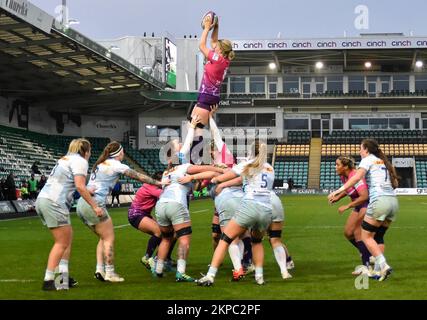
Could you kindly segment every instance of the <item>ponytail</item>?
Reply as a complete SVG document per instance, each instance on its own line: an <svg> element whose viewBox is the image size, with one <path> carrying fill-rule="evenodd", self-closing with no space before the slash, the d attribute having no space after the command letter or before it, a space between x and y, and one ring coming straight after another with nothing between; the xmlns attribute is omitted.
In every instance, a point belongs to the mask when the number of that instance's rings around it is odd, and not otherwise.
<svg viewBox="0 0 427 320"><path fill-rule="evenodd" d="M225 40L219 40L218 42L222 55L226 58L231 61L232 60L235 58L235 53L233 50L233 45L231 41L229 40L223 39Z"/></svg>
<svg viewBox="0 0 427 320"><path fill-rule="evenodd" d="M79 139L74 139L70 142L68 150L68 153L76 153L83 157L85 157L85 154L91 150L91 145L89 141L83 138L77 138Z"/></svg>
<svg viewBox="0 0 427 320"><path fill-rule="evenodd" d="M235 52L234 51L230 51L228 54L228 56L227 56L230 61L234 59L235 57Z"/></svg>
<svg viewBox="0 0 427 320"><path fill-rule="evenodd" d="M108 158L118 156L123 148L119 142L113 141L108 144L104 149L102 153L94 165L91 172L95 172L97 166L107 160Z"/></svg>
<svg viewBox="0 0 427 320"><path fill-rule="evenodd" d="M341 164L346 167L350 170L356 169L355 168L355 159L353 157L349 156L344 156L342 155L338 157L338 160L340 160Z"/></svg>
<svg viewBox="0 0 427 320"><path fill-rule="evenodd" d="M245 166L245 167L241 175L250 178L257 174L258 173L262 170L263 166L267 161L267 146L265 143L261 143L257 140L255 143L255 156L254 161Z"/></svg>
<svg viewBox="0 0 427 320"><path fill-rule="evenodd" d="M375 155L382 160L383 160L386 167L390 174L391 181L393 189L395 189L398 187L399 183L399 176L398 176L395 168L385 155L381 149L378 149L378 153L376 154Z"/></svg>
<svg viewBox="0 0 427 320"><path fill-rule="evenodd" d="M363 147L368 150L369 153L374 155L379 158L383 161L390 175L390 178L392 186L395 190L398 187L399 183L399 176L398 176L395 168L392 164L388 159L384 153L379 147L378 142L377 144L376 140L370 139L366 139L362 141L362 143Z"/></svg>

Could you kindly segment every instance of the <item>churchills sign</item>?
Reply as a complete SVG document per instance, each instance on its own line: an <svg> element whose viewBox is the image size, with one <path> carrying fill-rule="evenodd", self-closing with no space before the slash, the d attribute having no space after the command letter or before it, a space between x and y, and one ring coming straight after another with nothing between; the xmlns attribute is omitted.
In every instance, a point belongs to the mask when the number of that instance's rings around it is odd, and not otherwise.
<svg viewBox="0 0 427 320"><path fill-rule="evenodd" d="M8 8L17 13L20 15L27 17L28 11L28 5L26 1L22 2L22 3L12 0L5 0L5 4Z"/></svg>
<svg viewBox="0 0 427 320"><path fill-rule="evenodd" d="M96 124L96 128L101 129L117 129L118 127L115 123L101 122L97 122Z"/></svg>
<svg viewBox="0 0 427 320"><path fill-rule="evenodd" d="M0 0L0 7L6 11L14 15L35 27L36 27L48 34L50 33L53 23L54 18L42 10L35 6L31 3L25 0Z"/></svg>

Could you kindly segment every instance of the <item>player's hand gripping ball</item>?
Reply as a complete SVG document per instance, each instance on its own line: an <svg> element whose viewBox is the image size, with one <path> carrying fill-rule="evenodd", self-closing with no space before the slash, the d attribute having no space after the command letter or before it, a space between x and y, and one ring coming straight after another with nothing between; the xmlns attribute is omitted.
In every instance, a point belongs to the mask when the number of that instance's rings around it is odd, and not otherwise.
<svg viewBox="0 0 427 320"><path fill-rule="evenodd" d="M213 11L209 11L202 17L201 26L203 30L204 28L205 21L207 17L210 17L211 24L210 31L218 22L218 17Z"/></svg>

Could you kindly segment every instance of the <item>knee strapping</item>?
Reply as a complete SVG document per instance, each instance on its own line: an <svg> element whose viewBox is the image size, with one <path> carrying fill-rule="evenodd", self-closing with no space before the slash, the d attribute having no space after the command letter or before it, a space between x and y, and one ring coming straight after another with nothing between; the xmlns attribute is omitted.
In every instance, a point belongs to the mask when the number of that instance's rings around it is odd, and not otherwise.
<svg viewBox="0 0 427 320"><path fill-rule="evenodd" d="M176 232L176 237L179 238L185 235L189 235L192 234L192 230L191 226L187 227L181 229L177 231Z"/></svg>
<svg viewBox="0 0 427 320"><path fill-rule="evenodd" d="M161 237L166 239L171 238L174 236L174 232L172 231L168 232L161 232Z"/></svg>
<svg viewBox="0 0 427 320"><path fill-rule="evenodd" d="M384 244L384 236L388 228L383 226L379 227L374 237L374 239L377 243L378 244Z"/></svg>
<svg viewBox="0 0 427 320"><path fill-rule="evenodd" d="M230 238L224 233L222 233L221 236L221 238L219 238L229 244L232 244L230 243L234 240Z"/></svg>
<svg viewBox="0 0 427 320"><path fill-rule="evenodd" d="M261 238L253 237L252 235L251 240L251 242L254 244L261 243L263 239L261 236Z"/></svg>
<svg viewBox="0 0 427 320"><path fill-rule="evenodd" d="M377 233L377 232L379 228L379 227L374 226L369 223L365 221L363 221L361 226L363 230L373 233Z"/></svg>
<svg viewBox="0 0 427 320"><path fill-rule="evenodd" d="M268 233L270 238L281 238L282 230L270 230Z"/></svg>
<svg viewBox="0 0 427 320"><path fill-rule="evenodd" d="M212 233L214 233L218 234L218 237L221 233L221 229L219 224L212 224Z"/></svg>

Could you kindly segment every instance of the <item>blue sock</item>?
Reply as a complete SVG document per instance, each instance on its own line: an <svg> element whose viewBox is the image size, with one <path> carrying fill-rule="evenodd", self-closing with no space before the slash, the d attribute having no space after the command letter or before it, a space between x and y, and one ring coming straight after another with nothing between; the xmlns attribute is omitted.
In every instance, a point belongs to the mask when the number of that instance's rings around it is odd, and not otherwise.
<svg viewBox="0 0 427 320"><path fill-rule="evenodd" d="M175 237L174 240L172 242L168 252L167 259L168 260L172 260L172 257L171 256L173 252L175 245L177 241L177 240Z"/></svg>
<svg viewBox="0 0 427 320"><path fill-rule="evenodd" d="M352 239L347 240L353 245L353 246L359 250L359 247L355 239L354 238Z"/></svg>
<svg viewBox="0 0 427 320"><path fill-rule="evenodd" d="M243 265L249 265L252 261L252 249L251 238L249 237L245 237L247 238L242 239L244 246L244 250L242 262Z"/></svg>
<svg viewBox="0 0 427 320"><path fill-rule="evenodd" d="M363 241L358 241L357 244L358 249L361 254L362 264L366 266L369 266L369 259L371 255L369 251Z"/></svg>
<svg viewBox="0 0 427 320"><path fill-rule="evenodd" d="M148 243L145 256L152 257L153 253L160 243L162 239L154 235L149 239Z"/></svg>

